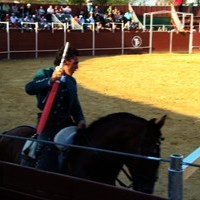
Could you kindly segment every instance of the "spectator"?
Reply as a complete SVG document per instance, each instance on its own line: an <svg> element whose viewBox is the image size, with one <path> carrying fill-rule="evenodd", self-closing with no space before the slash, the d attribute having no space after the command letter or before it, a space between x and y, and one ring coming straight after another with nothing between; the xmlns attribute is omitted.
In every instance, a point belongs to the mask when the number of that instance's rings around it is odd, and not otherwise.
<svg viewBox="0 0 200 200"><path fill-rule="evenodd" d="M25 6L23 5L22 4L19 8L19 16L21 17L25 17Z"/></svg>
<svg viewBox="0 0 200 200"><path fill-rule="evenodd" d="M115 15L117 14L119 10L118 9L116 6L112 11L112 14Z"/></svg>
<svg viewBox="0 0 200 200"><path fill-rule="evenodd" d="M94 10L93 5L93 0L86 0L87 9L88 13L93 12L93 8Z"/></svg>
<svg viewBox="0 0 200 200"><path fill-rule="evenodd" d="M79 23L80 25L81 23L81 25L85 23L86 20L85 19L83 15L79 15L79 21L78 19Z"/></svg>
<svg viewBox="0 0 200 200"><path fill-rule="evenodd" d="M10 15L7 13L3 19L3 21L10 22Z"/></svg>
<svg viewBox="0 0 200 200"><path fill-rule="evenodd" d="M88 18L86 18L86 23L89 23L87 25L87 29L91 29L91 31L95 23L95 18L94 20L93 12L90 12L88 16Z"/></svg>
<svg viewBox="0 0 200 200"><path fill-rule="evenodd" d="M47 7L47 14L54 14L54 9L52 5L49 5L48 9Z"/></svg>
<svg viewBox="0 0 200 200"><path fill-rule="evenodd" d="M54 8L54 14L60 13L60 9L59 6L55 5ZM53 13L52 12L52 14L53 14Z"/></svg>
<svg viewBox="0 0 200 200"><path fill-rule="evenodd" d="M54 14L54 9L52 5L48 5L50 6L47 8L47 15L46 16L47 22L51 23L52 21L52 14Z"/></svg>
<svg viewBox="0 0 200 200"><path fill-rule="evenodd" d="M45 15L41 16L39 26L40 29L45 30L50 30L51 24L47 22L47 20L45 16L43 16Z"/></svg>
<svg viewBox="0 0 200 200"><path fill-rule="evenodd" d="M94 14L94 20L95 20L96 24L98 27L97 28L100 29L102 27L102 24L104 22L104 15L102 13L96 13L96 14ZM99 27L99 28L98 28Z"/></svg>
<svg viewBox="0 0 200 200"><path fill-rule="evenodd" d="M76 14L73 18L72 16L71 25L72 29L75 30L82 30L83 28L82 21L81 23L81 18L79 17L83 17L81 16L78 17Z"/></svg>
<svg viewBox="0 0 200 200"><path fill-rule="evenodd" d="M106 14L107 12L109 16L110 15L112 14L112 9L113 11L112 6L111 4L106 10Z"/></svg>
<svg viewBox="0 0 200 200"><path fill-rule="evenodd" d="M81 9L79 15L82 15L84 19L86 19L88 15L83 9Z"/></svg>
<svg viewBox="0 0 200 200"><path fill-rule="evenodd" d="M5 14L9 14L10 12L10 8L9 4L5 3L2 5L2 9Z"/></svg>
<svg viewBox="0 0 200 200"><path fill-rule="evenodd" d="M13 4L11 7L11 12L15 14L17 17L18 13L19 13L17 4Z"/></svg>
<svg viewBox="0 0 200 200"><path fill-rule="evenodd" d="M112 16L112 14L108 15L110 14L106 13L104 15L104 21L103 26L106 30L107 29L111 30L112 28L112 23L114 22Z"/></svg>
<svg viewBox="0 0 200 200"><path fill-rule="evenodd" d="M32 8L30 3L28 3L25 7L24 13L25 11L25 16L33 15L32 14Z"/></svg>
<svg viewBox="0 0 200 200"><path fill-rule="evenodd" d="M124 20L125 28L130 29L130 27L132 20L132 13L129 9L124 15L124 19L123 17Z"/></svg>
<svg viewBox="0 0 200 200"><path fill-rule="evenodd" d="M18 17L14 14L16 13L12 13L10 17L10 21L11 27L18 27Z"/></svg>
<svg viewBox="0 0 200 200"><path fill-rule="evenodd" d="M101 10L98 5L95 5L94 10L93 9L94 16L102 12L101 11Z"/></svg>
<svg viewBox="0 0 200 200"><path fill-rule="evenodd" d="M121 11L120 10L116 10L118 11L114 14L113 13L114 22L118 23L122 23L123 21L123 15Z"/></svg>
<svg viewBox="0 0 200 200"><path fill-rule="evenodd" d="M70 6L68 4L67 6L63 8L63 12L66 14L72 14L72 10Z"/></svg>
<svg viewBox="0 0 200 200"><path fill-rule="evenodd" d="M38 10L37 13L39 16L44 16L46 12L43 7L42 5L41 5Z"/></svg>

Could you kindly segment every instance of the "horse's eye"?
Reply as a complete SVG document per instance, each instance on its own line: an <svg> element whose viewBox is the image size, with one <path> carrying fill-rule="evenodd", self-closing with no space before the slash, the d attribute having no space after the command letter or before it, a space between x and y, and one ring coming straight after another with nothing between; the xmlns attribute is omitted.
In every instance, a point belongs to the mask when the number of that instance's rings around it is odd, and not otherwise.
<svg viewBox="0 0 200 200"><path fill-rule="evenodd" d="M166 139L163 137L161 137L161 141L164 141Z"/></svg>

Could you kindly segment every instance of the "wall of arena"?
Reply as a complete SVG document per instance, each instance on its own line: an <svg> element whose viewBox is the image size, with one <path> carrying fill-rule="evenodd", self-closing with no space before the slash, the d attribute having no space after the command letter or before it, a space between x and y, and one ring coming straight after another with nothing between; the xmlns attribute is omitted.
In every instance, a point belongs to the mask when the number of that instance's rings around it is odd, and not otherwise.
<svg viewBox="0 0 200 200"><path fill-rule="evenodd" d="M150 47L153 53L158 52L176 52L191 53L190 49L192 48L192 52L200 51L200 31L198 27L193 33L187 32L157 31L153 31L151 43L150 41L150 32L141 30L123 30L121 28L113 30L102 30L98 31L92 30L40 30L36 31L34 30L8 29L10 30L0 29L0 59L7 58L42 57L40 56L54 55L58 48L64 45L67 40L70 44L79 50L81 55L91 55L114 54L123 54L146 53L150 52ZM145 13L163 10L170 10L170 6L135 6L134 10L138 17L142 16ZM197 20L200 27L200 6L193 8L194 16L194 20ZM119 8L124 11L128 8L126 6ZM72 9L78 12L78 8L77 6ZM182 8L187 12L187 6ZM161 15L165 18L165 13ZM162 17L157 15L156 17Z"/></svg>
<svg viewBox="0 0 200 200"><path fill-rule="evenodd" d="M96 31L87 30L83 32L79 30L74 30L66 33L62 30L58 30L54 31L46 30L39 31L37 34L33 31L10 30L9 37L6 31L0 31L0 58L15 58L34 57L38 57L50 55L54 55L56 50L65 44L66 41L70 42L75 48L79 49L80 55L84 55L121 54L149 53L149 31L144 32L142 31L123 31L117 30L114 32L106 30L103 30L97 33ZM178 52L189 53L189 32L182 33L170 32L153 32L152 43L152 53L159 52ZM200 51L200 32L193 32L193 52ZM140 46L134 43L139 39Z"/></svg>

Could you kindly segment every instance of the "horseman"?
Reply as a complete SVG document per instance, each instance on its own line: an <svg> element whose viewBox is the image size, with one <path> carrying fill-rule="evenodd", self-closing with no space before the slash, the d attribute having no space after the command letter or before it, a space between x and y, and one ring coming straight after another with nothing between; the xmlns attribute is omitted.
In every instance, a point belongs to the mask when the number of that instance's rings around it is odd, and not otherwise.
<svg viewBox="0 0 200 200"><path fill-rule="evenodd" d="M42 117L44 111L45 103L46 103L53 85L56 81L60 81L57 92L49 113L46 120L42 133L38 135L38 139L43 140L53 141L56 134L62 129L69 126L77 126L77 128L83 128L86 126L86 122L78 96L77 89L77 85L76 80L72 76L78 68L78 50L69 47L67 53L63 56L64 47L58 51L54 61L54 66L43 69L38 70L33 80L25 85L25 91L30 95L36 95L37 101L37 106L41 111L38 115L38 124ZM43 170L52 171L58 171L58 151L54 145L42 143L38 143L36 149L36 153L35 153L37 160L35 167ZM59 65L64 57L63 65L60 68Z"/></svg>

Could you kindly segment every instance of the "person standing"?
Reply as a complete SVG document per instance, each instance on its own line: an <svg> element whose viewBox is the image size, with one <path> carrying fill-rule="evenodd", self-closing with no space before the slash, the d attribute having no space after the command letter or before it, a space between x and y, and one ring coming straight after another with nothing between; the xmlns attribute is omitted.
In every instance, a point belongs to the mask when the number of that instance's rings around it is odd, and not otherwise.
<svg viewBox="0 0 200 200"><path fill-rule="evenodd" d="M93 7L93 0L86 0L87 9L88 13L89 13L93 12L94 8Z"/></svg>
<svg viewBox="0 0 200 200"><path fill-rule="evenodd" d="M58 67L61 61L64 48L61 48L58 52L54 61L54 66L47 68L38 70L38 71L32 81L31 81L25 85L25 91L30 95L36 95L37 99L37 106L41 111L38 115L38 120L40 120L41 114L43 110L50 91L54 82L60 80L59 87L50 112L45 126L43 132L38 137L38 139L45 140L53 141L56 134L62 129L69 126L77 126L78 129L86 127L86 122L78 96L77 89L77 85L76 81L73 77L74 72L78 69L78 50L69 47L68 51L64 59L64 63L62 68ZM58 171L58 154L57 150L55 146L50 144L38 143L36 150L36 155L38 159L36 166L36 168L49 171Z"/></svg>

